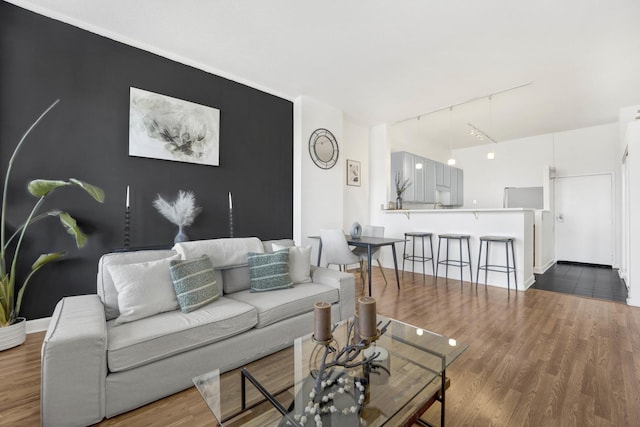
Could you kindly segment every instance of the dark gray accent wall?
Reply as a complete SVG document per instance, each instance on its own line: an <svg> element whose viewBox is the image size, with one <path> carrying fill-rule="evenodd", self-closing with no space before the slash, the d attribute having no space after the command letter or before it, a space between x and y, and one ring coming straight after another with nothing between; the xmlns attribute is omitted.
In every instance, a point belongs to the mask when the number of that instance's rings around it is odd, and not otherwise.
<svg viewBox="0 0 640 427"><path fill-rule="evenodd" d="M30 265L40 253L64 250L69 252L64 261L47 266L37 273L25 294L22 315L32 319L49 316L58 300L63 296L94 293L98 259L102 254L122 247L126 186L131 185L131 247L171 246L177 229L157 213L151 204L157 193L172 199L180 189L192 190L203 211L187 232L192 240L228 236L228 191L233 192L235 235L271 238L291 238L293 226L293 106L291 102L246 86L39 15L0 1L0 171L4 177L13 147L34 119L58 97L62 100L30 136L15 163L8 191L8 222L10 230L23 222L35 200L26 190L27 182L35 178L60 179L77 178L102 187L108 197L103 205L97 204L81 190L74 188L57 189L43 207L69 210L89 236L89 242L82 250L77 248L55 219L44 220L30 228L20 256L19 270L23 278ZM135 87L220 109L220 167L209 166L133 157L128 156L129 87Z"/></svg>

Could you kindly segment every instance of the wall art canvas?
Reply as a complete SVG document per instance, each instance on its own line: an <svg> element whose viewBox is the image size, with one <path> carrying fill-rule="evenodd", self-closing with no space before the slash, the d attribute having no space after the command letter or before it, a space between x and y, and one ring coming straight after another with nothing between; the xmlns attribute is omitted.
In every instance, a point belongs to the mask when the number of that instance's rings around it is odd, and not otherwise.
<svg viewBox="0 0 640 427"><path fill-rule="evenodd" d="M347 160L347 185L356 186L361 186L361 173L360 162L352 160Z"/></svg>
<svg viewBox="0 0 640 427"><path fill-rule="evenodd" d="M130 94L129 155L133 156L219 166L219 125L220 111L214 108L131 87Z"/></svg>

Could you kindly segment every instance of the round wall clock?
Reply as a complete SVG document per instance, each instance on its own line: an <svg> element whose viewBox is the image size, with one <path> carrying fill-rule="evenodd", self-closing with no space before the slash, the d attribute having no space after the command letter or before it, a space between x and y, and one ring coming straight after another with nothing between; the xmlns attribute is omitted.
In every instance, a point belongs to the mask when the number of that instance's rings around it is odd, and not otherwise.
<svg viewBox="0 0 640 427"><path fill-rule="evenodd" d="M312 133L309 140L309 150L311 158L318 167L322 169L330 169L337 163L339 152L338 144L334 135L328 130L323 128L319 128Z"/></svg>

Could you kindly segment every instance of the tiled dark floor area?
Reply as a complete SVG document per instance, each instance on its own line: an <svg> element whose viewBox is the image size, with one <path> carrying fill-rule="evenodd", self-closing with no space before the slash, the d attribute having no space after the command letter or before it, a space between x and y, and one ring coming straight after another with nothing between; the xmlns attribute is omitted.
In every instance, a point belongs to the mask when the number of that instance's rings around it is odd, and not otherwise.
<svg viewBox="0 0 640 427"><path fill-rule="evenodd" d="M626 302L627 294L627 290L623 280L619 277L617 269L590 266L586 265L558 263L554 265L542 275L535 274L536 281L532 288L590 297L600 299L622 302Z"/></svg>

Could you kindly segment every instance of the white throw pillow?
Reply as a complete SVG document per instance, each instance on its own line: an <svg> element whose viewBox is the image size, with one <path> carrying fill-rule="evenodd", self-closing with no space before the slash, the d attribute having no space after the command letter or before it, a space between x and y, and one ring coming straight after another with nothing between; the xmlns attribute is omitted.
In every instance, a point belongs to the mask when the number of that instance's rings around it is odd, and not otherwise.
<svg viewBox="0 0 640 427"><path fill-rule="evenodd" d="M312 281L310 274L310 268L311 264L310 260L311 250L311 245L305 246L299 246L291 247L283 246L273 243L273 250L276 251L289 248L289 274L293 283L295 284L300 283L308 283Z"/></svg>
<svg viewBox="0 0 640 427"><path fill-rule="evenodd" d="M115 321L115 325L121 324L148 317L164 312L180 309L169 270L171 260L179 259L178 255L172 257L159 260L133 264L117 265L108 265L108 269L118 293L119 316Z"/></svg>

